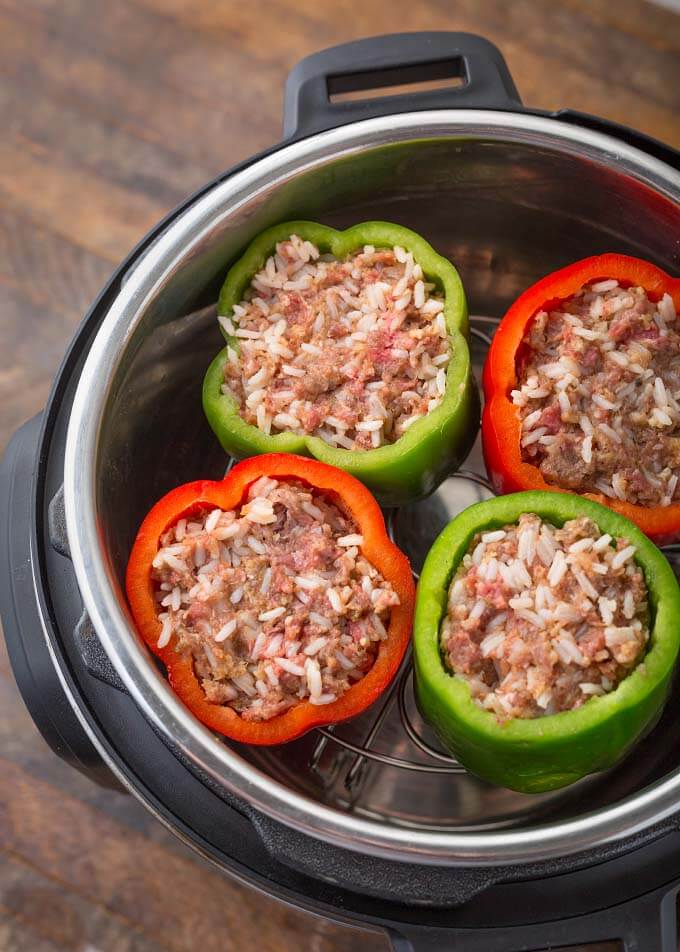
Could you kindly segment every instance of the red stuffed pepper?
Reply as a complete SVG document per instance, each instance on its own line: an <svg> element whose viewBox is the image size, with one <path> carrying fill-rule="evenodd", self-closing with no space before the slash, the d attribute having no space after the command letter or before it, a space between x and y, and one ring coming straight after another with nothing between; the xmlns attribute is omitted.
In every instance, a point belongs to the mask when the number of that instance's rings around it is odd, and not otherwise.
<svg viewBox="0 0 680 952"><path fill-rule="evenodd" d="M221 482L193 481L170 492L153 507L142 524L131 553L126 580L128 599L139 633L165 665L171 686L191 711L208 727L235 740L263 746L290 741L316 726L342 721L360 713L380 695L399 669L410 635L415 590L408 561L388 538L380 508L368 490L353 477L326 464L285 453L257 456L236 466Z"/></svg>
<svg viewBox="0 0 680 952"><path fill-rule="evenodd" d="M680 281L645 261L623 255L607 254L581 260L540 280L518 298L502 320L494 338L484 370L485 405L482 434L485 459L490 478L499 493L527 490L557 490L587 495L628 517L659 544L680 539Z"/></svg>

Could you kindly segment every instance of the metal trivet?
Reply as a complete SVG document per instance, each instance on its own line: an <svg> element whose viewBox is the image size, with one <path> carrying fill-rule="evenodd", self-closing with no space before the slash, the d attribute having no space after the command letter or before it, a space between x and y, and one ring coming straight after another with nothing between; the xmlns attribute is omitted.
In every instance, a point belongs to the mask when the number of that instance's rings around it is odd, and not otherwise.
<svg viewBox="0 0 680 952"><path fill-rule="evenodd" d="M412 652L409 648L396 678L382 697L372 723L368 727L362 744L347 739L337 732L340 728L333 727L317 728L315 732L319 735L309 759L309 767L315 774L319 773L320 761L329 743L337 745L354 756L344 778L344 784L349 793L355 793L367 762L372 762L416 772L431 774L457 774L466 773L466 769L452 757L430 743L423 735L421 725L415 721L412 713L414 705ZM428 758L424 763L383 753L373 746L388 716L395 705L395 700L403 729L410 742ZM454 475L493 491L487 480L478 474L465 470L459 470ZM393 509L386 512L386 524L389 537L394 543L397 511ZM412 569L414 581L418 583L419 573Z"/></svg>

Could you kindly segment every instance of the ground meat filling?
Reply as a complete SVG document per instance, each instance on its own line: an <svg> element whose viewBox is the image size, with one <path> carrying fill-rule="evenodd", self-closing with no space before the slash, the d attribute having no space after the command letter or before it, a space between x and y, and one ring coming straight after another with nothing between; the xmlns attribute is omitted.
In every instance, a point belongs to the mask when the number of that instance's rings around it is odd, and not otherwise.
<svg viewBox="0 0 680 952"><path fill-rule="evenodd" d="M579 293L561 303L558 310L538 312L528 328L518 366L520 389L512 391L512 400L520 409L522 424L521 448L523 460L537 465L546 481L577 492L597 492L642 506L666 506L680 500L680 326L670 294L655 304L641 287L622 288L615 280L603 280L583 287Z"/></svg>
<svg viewBox="0 0 680 952"><path fill-rule="evenodd" d="M521 516L518 524L476 535L449 589L448 611L441 628L441 647L448 669L468 682L475 702L501 719L538 717L577 708L591 697L612 691L639 663L649 636L647 594L644 576L634 560L635 548L625 540L601 534L594 523L585 517L568 521L559 529L530 513Z"/></svg>
<svg viewBox="0 0 680 952"><path fill-rule="evenodd" d="M218 318L227 332L239 340L239 352L229 347L223 391L235 395L243 419L268 434L286 431L317 436L333 446L351 450L375 448L396 441L416 421L440 405L446 384L446 371L450 355L441 297L424 277L411 252L399 247L375 250L371 245L341 261L320 253L314 245L295 236L277 245L275 253L253 280L244 300L229 315Z"/></svg>
<svg viewBox="0 0 680 952"><path fill-rule="evenodd" d="M367 673L387 632L391 607L400 601L391 586L361 554L362 537L351 519L320 493L295 481L280 481L262 477L250 488L247 502L237 511L207 510L195 514L191 520L181 519L163 535L152 569L162 629L158 645L164 648L174 636L176 651L191 653L196 673L209 701L231 707L247 720L268 720L304 699L316 705L330 704Z"/></svg>

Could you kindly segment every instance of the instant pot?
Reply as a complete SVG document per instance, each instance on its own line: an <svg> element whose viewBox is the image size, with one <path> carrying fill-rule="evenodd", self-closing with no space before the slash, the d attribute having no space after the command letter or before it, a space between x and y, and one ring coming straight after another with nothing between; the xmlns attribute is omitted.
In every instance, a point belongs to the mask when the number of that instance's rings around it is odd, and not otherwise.
<svg viewBox="0 0 680 952"><path fill-rule="evenodd" d="M0 469L0 595L4 628L17 683L36 724L53 751L101 784L124 786L181 839L237 879L316 914L387 930L395 949L510 952L619 938L628 952L676 950L676 894L680 886L680 697L674 692L657 727L618 767L553 793L529 796L494 787L469 775L441 749L417 713L408 661L388 694L350 724L317 730L284 747L256 750L211 734L180 704L132 626L123 591L124 566L140 520L156 499L179 482L222 476L227 462L203 416L200 397L203 372L221 344L214 303L226 269L255 234L281 219L310 218L341 228L366 219L393 220L416 229L459 268L473 317L473 356L478 372L495 325L509 303L537 278L578 258L607 251L635 254L677 274L680 258L680 154L628 128L568 110L550 113L525 108L498 49L479 37L458 33L418 33L366 39L323 51L300 62L288 77L282 143L211 181L154 228L118 268L77 331L44 411L15 433ZM478 449L428 500L388 513L391 531L417 570L430 543L455 512L490 493Z"/></svg>

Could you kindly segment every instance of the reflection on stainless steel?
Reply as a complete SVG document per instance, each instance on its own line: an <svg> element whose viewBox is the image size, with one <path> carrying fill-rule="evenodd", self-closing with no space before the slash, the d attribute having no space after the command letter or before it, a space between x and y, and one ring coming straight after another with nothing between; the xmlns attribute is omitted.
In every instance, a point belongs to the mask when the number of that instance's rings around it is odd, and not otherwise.
<svg viewBox="0 0 680 952"><path fill-rule="evenodd" d="M201 411L201 375L221 344L213 304L226 267L258 231L283 218L315 218L340 227L363 219L391 219L419 230L459 267L474 318L471 348L476 368L481 367L492 326L519 292L540 276L581 256L611 250L640 255L673 272L679 222L680 177L671 168L609 137L540 117L460 110L393 116L326 132L275 152L212 188L164 232L129 273L92 346L74 401L66 453L65 494L69 540L83 600L105 649L140 709L191 763L256 808L297 829L355 850L418 862L513 863L574 852L647 826L678 807L680 772L674 752L680 739L680 700L672 699L656 734L618 769L554 794L532 798L489 786L454 768L418 716L407 674L383 708L276 750L234 749L197 723L176 698L134 632L125 603L122 580L129 547L142 515L167 489L189 479L221 477L227 463ZM418 570L435 535L455 513L490 494L478 443L459 474L448 479L432 497L391 517L393 531Z"/></svg>
<svg viewBox="0 0 680 952"><path fill-rule="evenodd" d="M461 469L456 472L455 476L458 477L467 479L480 486L486 489L489 493L494 494L494 490L489 479L477 473L467 470Z"/></svg>
<svg viewBox="0 0 680 952"><path fill-rule="evenodd" d="M491 337L486 333L473 325L470 329L471 335L481 341L488 346L491 344Z"/></svg>
<svg viewBox="0 0 680 952"><path fill-rule="evenodd" d="M400 682L399 699L399 708L403 726L411 741L432 758L437 761L449 763L448 771L455 773L464 773L465 769L450 755L437 748L434 743L426 739L427 727L418 715L414 716L413 707L415 702L407 691L413 692L413 669L404 672Z"/></svg>

